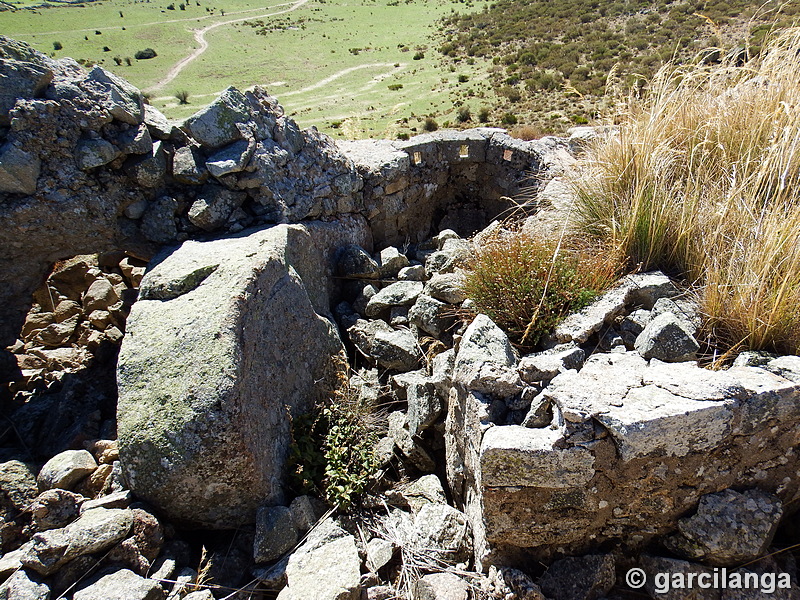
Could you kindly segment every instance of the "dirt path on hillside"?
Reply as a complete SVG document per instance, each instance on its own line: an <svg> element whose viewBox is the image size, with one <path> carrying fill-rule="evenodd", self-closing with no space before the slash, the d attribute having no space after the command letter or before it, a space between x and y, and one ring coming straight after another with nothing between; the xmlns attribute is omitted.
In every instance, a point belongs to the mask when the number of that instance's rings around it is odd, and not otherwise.
<svg viewBox="0 0 800 600"><path fill-rule="evenodd" d="M9 37L16 38L29 37L37 35L50 35L70 33L91 32L98 30L121 30L124 28L144 27L169 23L179 23L189 21L198 21L219 18L219 15L207 15L203 16L193 16L177 19L162 20L129 25L93 27L81 29L61 30L33 33L19 33L3 34ZM267 7L262 7L232 12L228 13L229 16L262 11L267 9L271 10L280 6L288 6L294 4L293 2L287 2ZM259 18L259 16L251 17L252 18Z"/></svg>
<svg viewBox="0 0 800 600"><path fill-rule="evenodd" d="M343 69L311 85L301 89L280 93L281 97L291 96L315 90L327 85L339 78L359 70L376 67L393 67L395 63L369 63Z"/></svg>
<svg viewBox="0 0 800 600"><path fill-rule="evenodd" d="M194 38L199 45L192 53L180 60L172 66L165 76L154 85L143 91L151 92L159 90L163 88L170 83L190 64L200 56L208 49L209 45L204 36L210 31L222 26L244 21L268 17L291 12L296 10L308 2L310 0L298 0L290 4L289 8L279 11L223 21L215 23L199 30L195 30L194 34ZM277 6L284 6L288 4L275 5Z"/></svg>

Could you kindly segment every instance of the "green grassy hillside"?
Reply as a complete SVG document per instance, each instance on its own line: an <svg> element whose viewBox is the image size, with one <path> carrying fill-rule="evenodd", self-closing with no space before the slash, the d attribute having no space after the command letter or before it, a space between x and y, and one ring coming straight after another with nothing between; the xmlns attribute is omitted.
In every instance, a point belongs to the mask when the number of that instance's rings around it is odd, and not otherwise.
<svg viewBox="0 0 800 600"><path fill-rule="evenodd" d="M680 61L696 60L700 57L713 61L731 51L753 55L758 51L768 30L793 24L800 13L800 3L753 0L630 0L607 2L595 0L499 0L483 11L449 17L444 22L446 29L439 51L457 65L475 60L491 61L491 80L503 100L496 110L515 113L520 120L535 124L544 131L558 130L569 122L583 123L609 109L609 86L617 93L624 93L641 86L661 66L672 59Z"/></svg>

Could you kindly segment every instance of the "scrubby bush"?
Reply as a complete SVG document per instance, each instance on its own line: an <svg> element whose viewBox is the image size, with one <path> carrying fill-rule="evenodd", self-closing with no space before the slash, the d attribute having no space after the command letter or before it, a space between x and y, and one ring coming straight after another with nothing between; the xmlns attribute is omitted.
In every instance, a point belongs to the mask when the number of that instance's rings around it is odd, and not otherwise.
<svg viewBox="0 0 800 600"><path fill-rule="evenodd" d="M423 124L423 130L429 132L437 131L439 127L437 122L431 117L425 117Z"/></svg>
<svg viewBox="0 0 800 600"><path fill-rule="evenodd" d="M503 115L501 119L501 123L505 125L513 125L517 124L518 120L516 116L512 113L507 112Z"/></svg>
<svg viewBox="0 0 800 600"><path fill-rule="evenodd" d="M585 306L613 282L617 273L617 265L608 253L574 249L553 239L538 238L521 232L505 232L492 237L477 249L468 267L465 282L465 293L474 302L475 310L486 314L505 331L517 346L528 349L535 347L563 318Z"/></svg>
<svg viewBox="0 0 800 600"><path fill-rule="evenodd" d="M146 48L146 49L138 51L133 56L138 60L151 59L157 56L157 54L155 50L151 48Z"/></svg>
<svg viewBox="0 0 800 600"><path fill-rule="evenodd" d="M388 89L392 91L397 91L403 88L403 84L396 83L394 84L390 84L388 85Z"/></svg>
<svg viewBox="0 0 800 600"><path fill-rule="evenodd" d="M188 104L190 102L188 101L190 94L188 90L183 89L176 92L175 97L179 102L179 104L184 105Z"/></svg>
<svg viewBox="0 0 800 600"><path fill-rule="evenodd" d="M491 109L487 107L483 106L479 110L477 114L478 121L481 123L488 123L491 112Z"/></svg>
<svg viewBox="0 0 800 600"><path fill-rule="evenodd" d="M460 123L465 123L471 120L471 110L469 106L464 105L459 108L457 112L457 121Z"/></svg>
<svg viewBox="0 0 800 600"><path fill-rule="evenodd" d="M63 47L62 43L58 41L54 41L53 44L53 49L56 51L62 50L64 48Z"/></svg>

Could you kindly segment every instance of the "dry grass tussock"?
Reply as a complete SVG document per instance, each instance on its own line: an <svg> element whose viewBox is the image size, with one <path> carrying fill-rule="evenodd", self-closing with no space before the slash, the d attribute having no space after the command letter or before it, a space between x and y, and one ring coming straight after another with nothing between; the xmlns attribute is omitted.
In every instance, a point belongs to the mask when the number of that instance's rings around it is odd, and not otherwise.
<svg viewBox="0 0 800 600"><path fill-rule="evenodd" d="M800 352L800 73L800 27L776 32L761 54L740 67L729 64L663 67L654 78L645 97L629 99L619 135L603 141L591 154L589 166L577 184L578 198L572 219L578 231L609 246L633 268L662 268L698 286L706 322L705 332L712 344L726 348L759 349L788 353Z"/></svg>

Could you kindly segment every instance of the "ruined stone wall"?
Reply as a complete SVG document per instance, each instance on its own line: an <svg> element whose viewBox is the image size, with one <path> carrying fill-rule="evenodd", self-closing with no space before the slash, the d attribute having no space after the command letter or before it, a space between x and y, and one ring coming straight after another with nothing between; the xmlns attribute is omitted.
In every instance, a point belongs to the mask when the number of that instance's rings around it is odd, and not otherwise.
<svg viewBox="0 0 800 600"><path fill-rule="evenodd" d="M425 239L439 224L475 231L511 206L509 199L527 185L535 187L539 176L566 154L564 142L552 138L534 142L518 141L495 129L426 134L405 142L368 141L337 144L314 129L300 130L271 95L259 88L243 93L231 88L208 107L181 123L173 123L143 101L140 91L99 66L87 73L71 59L53 60L19 42L0 37L0 74L5 77L0 100L0 216L6 226L0 232L0 300L5 309L0 319L0 348L14 344L31 303L31 297L57 261L77 255L120 249L147 261L161 246L238 232L248 227L358 214L367 218L377 244L414 243ZM4 380L12 377L13 363L6 361Z"/></svg>

